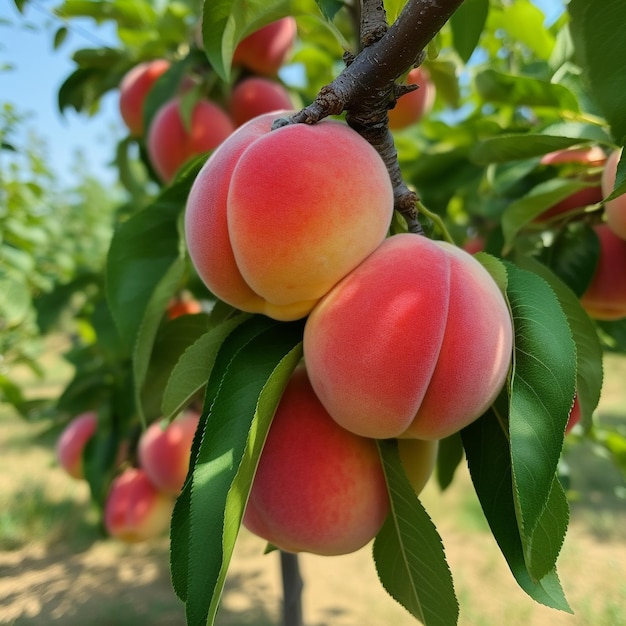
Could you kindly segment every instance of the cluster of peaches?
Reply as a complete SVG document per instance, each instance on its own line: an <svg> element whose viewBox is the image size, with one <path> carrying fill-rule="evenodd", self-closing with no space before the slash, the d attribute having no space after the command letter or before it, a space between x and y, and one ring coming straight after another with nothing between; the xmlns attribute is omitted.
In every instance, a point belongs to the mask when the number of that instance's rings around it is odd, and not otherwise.
<svg viewBox="0 0 626 626"><path fill-rule="evenodd" d="M172 66L165 58L142 62L130 70L120 82L120 114L133 137L145 137L148 156L153 167L164 182L169 183L181 166L191 158L214 149L238 127L251 119L265 113L293 108L294 104L289 93L275 76L287 58L294 44L297 32L294 17L285 17L254 32L239 43L232 59L233 65L243 71L222 106L206 98L200 98L194 104L187 124L183 116L182 103L185 92L193 88L195 82L189 76L182 81L177 95L158 110L147 129L144 120L144 105L147 96L157 80ZM393 130L400 130L416 122L431 110L435 96L435 88L424 68L415 68L408 73L407 82L419 85L418 89L401 97L389 114L389 127ZM202 48L202 42L198 37L196 43Z"/></svg>
<svg viewBox="0 0 626 626"><path fill-rule="evenodd" d="M377 534L390 510L388 491L376 440L396 438L402 463L415 492L419 492L431 475L439 439L452 435L476 419L491 405L507 379L512 350L512 324L507 303L496 282L476 258L454 245L411 234L389 235L395 197L386 166L374 148L346 124L333 120L271 128L277 113L261 115L242 125L212 153L192 185L185 211L185 236L190 257L200 278L215 296L239 310L266 315L283 322L304 318L303 361L294 372L279 403L261 455L244 516L244 526L280 549L331 555L359 550Z"/></svg>
<svg viewBox="0 0 626 626"><path fill-rule="evenodd" d="M175 499L179 495L187 474L193 437L199 421L199 414L188 409L169 424L163 424L160 420L152 423L140 436L137 447L137 463L134 467L128 458L128 446L120 451L117 461L119 471L109 488L104 507L104 523L106 530L111 536L127 542L139 542L161 535L168 529ZM72 478L85 479L84 462L85 450L98 428L98 414L94 411L87 411L75 417L64 429L57 442L57 457L60 465Z"/></svg>
<svg viewBox="0 0 626 626"><path fill-rule="evenodd" d="M163 105L155 114L147 129L144 122L144 105L147 96L157 80L170 68L171 63L163 58L139 63L127 73L120 83L120 113L131 134L136 137L145 137L148 156L153 167L164 183L170 182L180 167L191 158L212 150L231 134L235 128L262 113L294 107L287 89L275 77L293 46L296 34L296 26L293 18L288 16L253 33L240 42L234 54L233 65L242 68L241 78L233 87L223 106L205 97L195 100L187 124L183 112L183 99L186 92L194 87L194 81L189 77L181 82L178 95Z"/></svg>

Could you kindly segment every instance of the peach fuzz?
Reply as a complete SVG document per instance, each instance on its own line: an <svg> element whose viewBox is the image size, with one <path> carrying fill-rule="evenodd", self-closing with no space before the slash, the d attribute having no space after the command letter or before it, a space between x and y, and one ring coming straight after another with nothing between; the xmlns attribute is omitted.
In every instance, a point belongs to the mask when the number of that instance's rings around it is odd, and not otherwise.
<svg viewBox="0 0 626 626"><path fill-rule="evenodd" d="M174 504L174 500L169 496L159 491L151 482L143 470L136 468L129 468L114 479L110 487L104 510L104 523L107 533L113 537L129 543L139 542L158 537L166 531L169 526Z"/></svg>
<svg viewBox="0 0 626 626"><path fill-rule="evenodd" d="M157 79L169 69L171 63L164 59L156 59L156 60L140 63L131 69L123 78L120 84L119 110L122 117L132 136L138 137L144 134L144 127L143 110L146 97Z"/></svg>
<svg viewBox="0 0 626 626"><path fill-rule="evenodd" d="M405 439L398 439L398 449L401 462L407 477L416 494L419 495L429 480L435 467L439 445L437 440Z"/></svg>
<svg viewBox="0 0 626 626"><path fill-rule="evenodd" d="M147 150L151 162L161 179L169 183L179 168L191 158L214 149L234 131L234 124L225 112L215 104L207 100L199 100L193 108L189 128L186 128L180 111L180 99L175 98L161 107L153 118L148 131Z"/></svg>
<svg viewBox="0 0 626 626"><path fill-rule="evenodd" d="M600 251L597 265L592 280L579 301L590 317L600 320L615 320L626 318L626 241L616 236L607 224L601 224L594 227L600 243Z"/></svg>
<svg viewBox="0 0 626 626"><path fill-rule="evenodd" d="M159 421L152 423L141 435L138 446L138 456L139 464L153 484L160 490L176 496L180 493L186 478L190 459L193 439L200 417L197 413L189 411L183 414L167 425Z"/></svg>
<svg viewBox="0 0 626 626"><path fill-rule="evenodd" d="M378 153L357 133L343 123L326 120L312 126L304 124L289 125L270 132L276 113L259 116L242 126L212 154L192 185L185 212L185 234L191 259L200 277L215 296L244 311L261 313L280 320L292 320L304 317L330 288L368 256L386 237L393 211L393 191L387 170ZM340 165L346 169L338 175Z"/></svg>
<svg viewBox="0 0 626 626"><path fill-rule="evenodd" d="M434 84L431 81L426 71L420 67L411 70L407 76L407 84L417 84L419 88L400 97L393 108L388 111L389 123L389 128L393 130L398 130L403 129L419 121L422 117L430 112L434 103L436 93Z"/></svg>
<svg viewBox="0 0 626 626"><path fill-rule="evenodd" d="M440 439L458 431L479 417L493 402L505 382L512 356L512 324L507 304L496 283L476 259L458 247L411 234L400 234L389 238L357 268L336 286L312 311L304 327L304 358L313 388L330 415L343 427L357 434L376 438L405 437L423 439Z"/></svg>
<svg viewBox="0 0 626 626"><path fill-rule="evenodd" d="M293 17L289 16L271 23L252 33L239 42L234 52L232 62L233 66L243 66L255 73L270 76L276 75L281 66L285 61L294 44L297 31L296 21Z"/></svg>
<svg viewBox="0 0 626 626"><path fill-rule="evenodd" d="M98 421L97 413L93 411L89 411L76 416L64 429L56 443L56 452L58 461L61 466L71 477L78 479L84 478L83 463L83 454L86 444L96 432Z"/></svg>
<svg viewBox="0 0 626 626"><path fill-rule="evenodd" d="M339 427L326 412L312 390L304 368L296 368L283 394L271 425L253 482L243 522L248 529L283 550L290 552L309 552L322 555L339 555L356 551L373 539L380 529L389 511L389 501L385 478L375 441L355 435Z"/></svg>
<svg viewBox="0 0 626 626"><path fill-rule="evenodd" d="M241 125L257 116L267 113L294 108L288 92L280 83L261 77L251 77L243 80L234 87L230 97L228 110L236 126Z"/></svg>
<svg viewBox="0 0 626 626"><path fill-rule="evenodd" d="M626 240L626 193L606 202L605 203L605 212L607 223L610 229L619 237ZM608 158L602 176L602 187L603 197L607 197L612 193L615 186L617 171L617 167L623 150L618 150L611 153Z"/></svg>

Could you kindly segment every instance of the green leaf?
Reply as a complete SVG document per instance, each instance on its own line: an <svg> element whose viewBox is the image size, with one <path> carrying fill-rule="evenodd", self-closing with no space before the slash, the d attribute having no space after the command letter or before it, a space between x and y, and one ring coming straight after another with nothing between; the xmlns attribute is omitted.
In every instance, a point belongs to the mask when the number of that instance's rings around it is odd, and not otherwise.
<svg viewBox="0 0 626 626"><path fill-rule="evenodd" d="M555 569L536 582L528 573L518 526L513 491L510 448L506 433L508 413L506 391L503 391L494 405L478 420L461 431L461 434L473 484L492 532L519 586L535 601L555 609L572 612L562 591Z"/></svg>
<svg viewBox="0 0 626 626"><path fill-rule="evenodd" d="M626 193L626 151L622 151L621 157L617 167L616 178L614 188L609 196L604 200L610 200L615 198L621 195Z"/></svg>
<svg viewBox="0 0 626 626"><path fill-rule="evenodd" d="M322 14L328 21L332 21L337 12L343 7L344 3L340 0L316 0L316 4L317 4Z"/></svg>
<svg viewBox="0 0 626 626"><path fill-rule="evenodd" d="M567 88L562 85L526 76L507 74L488 69L479 73L475 78L475 86L480 97L486 102L505 104L512 106L521 106L555 108L561 111L578 112L579 108L576 98Z"/></svg>
<svg viewBox="0 0 626 626"><path fill-rule="evenodd" d="M510 388L509 427L514 492L519 528L530 574L535 581L543 578L553 567L562 543L564 529L554 526L549 545L544 536L546 531L542 526L542 518L550 496L563 443L564 433L575 392L576 362L576 349L567 319L553 290L540 276L507 263L508 282L507 293L515 328L513 367ZM539 562L534 558L536 537L541 538L545 558Z"/></svg>
<svg viewBox="0 0 626 626"><path fill-rule="evenodd" d="M463 458L463 448L462 441L459 434L457 433L439 441L436 465L436 476L439 487L442 491L452 484L454 474L456 470Z"/></svg>
<svg viewBox="0 0 626 626"><path fill-rule="evenodd" d="M554 135L534 134L506 134L479 141L470 152L471 161L480 165L487 165L491 163L501 163L538 157L553 151L562 149L582 143L579 138Z"/></svg>
<svg viewBox="0 0 626 626"><path fill-rule="evenodd" d="M445 556L440 536L407 479L400 460L396 442L387 439L378 443L390 497L391 511L374 541L373 554L378 574L383 586L392 597L426 626L454 626L458 620L458 603L455 595L452 578Z"/></svg>
<svg viewBox="0 0 626 626"><path fill-rule="evenodd" d="M177 414L188 402L206 383L210 376L219 349L226 338L235 328L248 319L249 315L239 315L212 328L188 347L180 357L172 371L163 394L162 409L164 417L170 418Z"/></svg>
<svg viewBox="0 0 626 626"><path fill-rule="evenodd" d="M143 0L135 0L131 2L124 0L66 0L54 10L58 16L64 19L80 17L87 17L92 18L99 23L109 20L115 21L120 27L139 28L152 24L156 19L156 14L149 1Z"/></svg>
<svg viewBox="0 0 626 626"><path fill-rule="evenodd" d="M552 245L543 248L539 260L546 265L579 297L586 291L594 275L600 253L600 245L598 237L594 230L589 224L583 222L566 225L567 227L559 230Z"/></svg>
<svg viewBox="0 0 626 626"><path fill-rule="evenodd" d="M214 380L219 379L219 385L209 385L205 406L208 410L201 441L194 459L186 511L179 510L175 522L183 515L189 532L183 554L187 561L187 577L177 586L185 592L187 624L213 624L221 595L226 574L257 462L276 407L291 373L301 358L302 322L288 323L271 322L268 328L253 337L234 354L224 369L214 369ZM172 548L173 559L179 559L176 547ZM235 333L247 330L244 323Z"/></svg>
<svg viewBox="0 0 626 626"><path fill-rule="evenodd" d="M623 53L623 26L626 22L626 4L621 0L571 0L567 7L571 18L571 31L576 53L576 59L582 67L589 91L611 127L613 136L621 146L626 140L626 77L626 58Z"/></svg>
<svg viewBox="0 0 626 626"><path fill-rule="evenodd" d="M528 256L521 257L517 259L521 268L532 271L543 278L554 291L564 312L567 316L569 324L576 346L577 371L576 378L576 388L581 411L582 424L590 424L592 414L599 402L603 379L603 356L602 349L595 326L582 307L576 294L543 264Z"/></svg>
<svg viewBox="0 0 626 626"><path fill-rule="evenodd" d="M505 4L501 11L493 11L490 17L490 25L494 30L499 29L506 31L516 45L524 45L541 59L549 59L556 41L550 31L544 27L544 13L529 0L515 0L515 2Z"/></svg>
<svg viewBox="0 0 626 626"><path fill-rule="evenodd" d="M188 347L192 345L200 337L204 335L209 325L209 316L204 313L198 313L179 316L162 324L155 339L147 374L145 378L145 383L141 391L143 410L147 421L150 422L163 416L161 406L166 385L178 360Z"/></svg>
<svg viewBox="0 0 626 626"><path fill-rule="evenodd" d="M510 204L502 215L502 227L505 240L505 248L510 249L514 242L517 234L535 218L559 202L580 190L598 184L594 182L585 182L564 178L555 178L541 183L534 187L524 196Z"/></svg>
<svg viewBox="0 0 626 626"><path fill-rule="evenodd" d="M68 31L67 27L63 26L58 28L54 36L53 47L56 51L63 44L67 37L69 31Z"/></svg>
<svg viewBox="0 0 626 626"><path fill-rule="evenodd" d="M452 32L453 45L463 62L467 63L478 43L486 22L489 10L489 0L465 0L459 7L452 16L450 20L450 24Z"/></svg>

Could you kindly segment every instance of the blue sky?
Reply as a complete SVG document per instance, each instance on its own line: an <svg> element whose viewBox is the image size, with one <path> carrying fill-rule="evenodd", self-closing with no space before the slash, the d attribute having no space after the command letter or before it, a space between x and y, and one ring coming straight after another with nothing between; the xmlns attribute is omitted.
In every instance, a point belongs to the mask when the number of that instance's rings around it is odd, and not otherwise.
<svg viewBox="0 0 626 626"><path fill-rule="evenodd" d="M81 48L115 44L115 35L110 25L99 27L91 20L70 24L71 32L60 49L55 51L52 46L53 34L62 23L51 14L51 8L58 4L57 0L32 0L27 4L24 16L20 15L12 0L3 0L0 4L0 67L9 64L15 68L11 71L0 71L0 102L10 101L21 112L32 114L28 126L46 141L52 169L58 174L62 182L72 182L70 172L78 149L88 160L88 169L107 182L115 181L115 170L107 165L114 153L115 145L125 134L117 108L117 93L111 92L103 99L100 112L95 118L79 115L68 109L62 117L56 104L56 94L63 81L75 68L71 60L71 51ZM533 0L546 14L548 22L552 22L562 9L564 0Z"/></svg>

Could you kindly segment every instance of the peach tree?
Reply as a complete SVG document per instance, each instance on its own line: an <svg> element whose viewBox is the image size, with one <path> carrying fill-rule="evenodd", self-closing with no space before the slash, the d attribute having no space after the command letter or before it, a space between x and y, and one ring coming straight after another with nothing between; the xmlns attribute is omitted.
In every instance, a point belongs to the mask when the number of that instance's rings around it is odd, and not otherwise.
<svg viewBox="0 0 626 626"><path fill-rule="evenodd" d="M56 11L66 22L85 17L116 23L119 46L75 51L76 69L59 90L59 107L95 114L102 94L130 83L129 72L143 64L133 97L142 115L118 146L116 162L129 199L120 209L104 272L106 280L90 319L93 339L72 354L77 372L58 403L65 415L96 409L99 429L84 450L85 472L95 500L104 507L110 483L120 471L119 447L127 446L125 465L137 465L137 441L146 425L193 407L201 413L185 481L171 518L171 577L190 624L214 623L241 521L277 548L337 553L318 532L312 543L284 538L293 531L313 534L323 526L325 506L334 502L339 516L366 502L374 503L350 524L372 526L356 544L340 541L339 550L355 549L373 538L373 557L383 587L417 619L426 624L457 624L459 609L442 542L420 500L413 470L417 455L430 456L418 479L436 465L435 479L444 490L465 458L486 519L515 580L534 601L570 612L555 568L568 525L568 500L557 470L570 420L581 419L572 437L592 437L624 468L624 434L593 422L601 391L603 352L626 352L626 242L605 224L605 207L613 206L611 222L625 223L626 162L617 155L626 137L626 68L619 35L626 13L622 0L573 0L551 26L531 0L361 0L221 0L169 3L64 0ZM292 453L319 441L325 488L302 521L294 522L296 482L272 483L306 474ZM275 85L254 100L258 104L278 89L292 106L271 104L233 132L227 119L236 87L254 77ZM417 116L389 125L395 107L422 93ZM371 480L352 491L324 471L336 461L335 474L360 478L376 464ZM168 316L173 301L202 301L202 313ZM281 46L257 36L265 28L276 29ZM347 463L336 450L350 450L364 462ZM430 446L411 450L411 443L436 440L436 460ZM291 427L289 415L301 415L306 428ZM200 127L223 131L218 139ZM302 381L302 360L311 382ZM158 120L168 106L169 123ZM329 418L329 430L314 423ZM169 158L166 175L159 162Z"/></svg>

